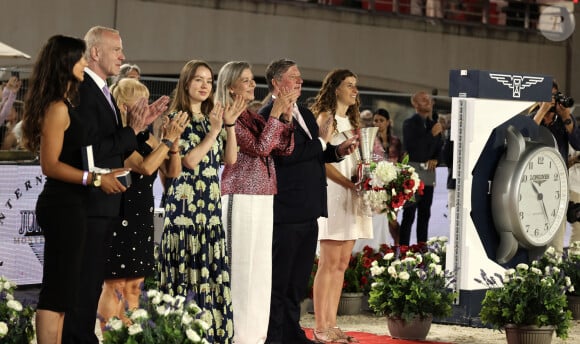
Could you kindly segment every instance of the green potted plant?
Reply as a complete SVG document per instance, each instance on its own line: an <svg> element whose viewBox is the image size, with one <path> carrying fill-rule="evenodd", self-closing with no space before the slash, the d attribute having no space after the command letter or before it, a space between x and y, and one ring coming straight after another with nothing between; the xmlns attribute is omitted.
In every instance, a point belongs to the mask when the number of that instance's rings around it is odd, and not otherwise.
<svg viewBox="0 0 580 344"><path fill-rule="evenodd" d="M372 262L371 272L373 280L370 292L369 305L378 315L386 315L391 336L397 338L424 340L429 330L433 317L442 317L449 316L452 312L452 306L457 294L449 287L454 281L453 273L444 271L442 264L440 241L431 241L430 244L388 249L382 258Z"/></svg>
<svg viewBox="0 0 580 344"><path fill-rule="evenodd" d="M29 305L24 305L14 297L14 291L17 285L3 276L0 276L0 343L7 344L17 344L30 343L34 336L34 331L32 323L32 319L34 315L34 309Z"/></svg>
<svg viewBox="0 0 580 344"><path fill-rule="evenodd" d="M554 330L557 336L563 339L567 336L571 321L571 313L567 308L566 292L573 290L570 280L558 266L559 257L554 253L553 249L549 249L539 260L533 261L531 265L523 264L518 264L515 269L507 269L503 275L495 273L492 277L481 271L481 279L475 279L489 288L486 293L482 305L480 316L483 323L491 325L494 329L505 329L508 342L521 342L523 337L530 337L529 331L540 337L544 337L550 343Z"/></svg>
<svg viewBox="0 0 580 344"><path fill-rule="evenodd" d="M570 243L568 250L563 254L560 266L566 276L570 278L574 290L568 290L567 295L568 307L572 313L573 319L578 320L580 319L580 241Z"/></svg>
<svg viewBox="0 0 580 344"><path fill-rule="evenodd" d="M193 301L189 301L183 296L174 297L153 289L142 293L141 304L140 308L127 312L127 319L123 320L114 317L107 322L103 336L103 344L130 344L185 343L208 343L203 334L208 330L211 317L209 313L199 308Z"/></svg>

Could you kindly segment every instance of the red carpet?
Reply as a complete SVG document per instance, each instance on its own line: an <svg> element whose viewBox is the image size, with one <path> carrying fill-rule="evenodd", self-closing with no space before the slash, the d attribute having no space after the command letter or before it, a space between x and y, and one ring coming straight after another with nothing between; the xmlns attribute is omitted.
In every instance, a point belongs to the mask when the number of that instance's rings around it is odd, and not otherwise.
<svg viewBox="0 0 580 344"><path fill-rule="evenodd" d="M417 343L424 344L452 344L450 343L439 342L429 341L416 341L410 340L394 339L387 335L377 335L369 333L359 332L350 332L344 332L360 341L360 344L413 344ZM304 328L304 330L307 336L312 339L313 338L312 329Z"/></svg>

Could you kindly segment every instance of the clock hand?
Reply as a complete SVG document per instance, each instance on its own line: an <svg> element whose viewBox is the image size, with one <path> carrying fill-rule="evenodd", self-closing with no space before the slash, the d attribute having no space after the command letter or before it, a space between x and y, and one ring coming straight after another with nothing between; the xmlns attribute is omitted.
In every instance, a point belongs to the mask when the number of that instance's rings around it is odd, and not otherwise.
<svg viewBox="0 0 580 344"><path fill-rule="evenodd" d="M541 203L543 212L545 217L546 223L550 222L549 221L548 215L547 212L543 198L543 195L539 190L534 181L531 182L531 183L534 190L537 194L537 198Z"/></svg>

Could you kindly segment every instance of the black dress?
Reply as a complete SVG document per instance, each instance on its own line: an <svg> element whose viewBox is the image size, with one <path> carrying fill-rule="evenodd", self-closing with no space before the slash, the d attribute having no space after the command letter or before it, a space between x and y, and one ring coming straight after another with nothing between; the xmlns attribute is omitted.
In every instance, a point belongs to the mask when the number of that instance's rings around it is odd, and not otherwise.
<svg viewBox="0 0 580 344"><path fill-rule="evenodd" d="M61 313L70 310L73 305L79 289L81 264L87 229L87 213L88 187L77 184L68 183L47 177L43 189L38 198L36 206L36 219L43 232L45 238L44 253L43 279L37 308ZM79 114L71 104L67 102L70 124L64 133L62 150L58 160L79 169L83 169L82 162L81 147L86 145L86 136L82 119Z"/></svg>
<svg viewBox="0 0 580 344"><path fill-rule="evenodd" d="M106 265L105 279L146 277L153 274L154 262L154 206L153 185L157 175L157 171L150 176L146 176L131 171L132 184L123 195L121 219L115 229L111 245L111 253ZM150 133L146 131L140 133L137 137L138 145L137 152L145 158L154 150L147 143Z"/></svg>

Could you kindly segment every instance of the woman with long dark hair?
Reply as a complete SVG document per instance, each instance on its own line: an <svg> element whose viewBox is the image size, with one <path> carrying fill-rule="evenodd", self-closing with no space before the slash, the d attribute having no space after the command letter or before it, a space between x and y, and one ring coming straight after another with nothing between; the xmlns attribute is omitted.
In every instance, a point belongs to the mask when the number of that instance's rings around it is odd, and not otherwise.
<svg viewBox="0 0 580 344"><path fill-rule="evenodd" d="M87 186L91 185L95 175L83 170L81 149L86 143L87 139L83 127L83 120L76 109L78 98L78 87L84 76L84 72L87 62L83 56L86 48L85 42L80 39L58 35L50 38L40 52L33 69L25 102L25 110L22 127L24 147L33 152L39 152L42 172L46 177L46 182L36 204L36 219L43 231L45 239L43 279L37 307L36 320L37 342L41 344L61 342L64 317L64 313L72 308L79 293L80 271L87 226L86 202L88 195ZM116 177L111 173L102 176L103 183L110 182Z"/></svg>
<svg viewBox="0 0 580 344"><path fill-rule="evenodd" d="M213 317L207 332L209 342L231 344L233 335L232 308L230 293L230 268L227 254L225 233L221 219L221 198L218 172L222 163L235 164L237 157L237 146L234 126L235 122L245 106L240 98L230 105L213 102L213 72L205 61L191 60L183 67L176 87L175 96L170 108L170 118L180 111L187 112L191 115L180 140L179 151L182 167L180 175L172 180L166 191L164 231L162 235L160 260L161 270L161 288L170 294L186 296L190 293L198 305L203 309L210 310Z"/></svg>
<svg viewBox="0 0 580 344"><path fill-rule="evenodd" d="M371 218L364 215L358 206L356 187L350 178L356 173L357 163L355 155L349 155L339 162L326 164L326 172L328 183L328 218L319 218L319 230L320 258L313 288L313 296L316 325L314 332L315 340L325 343L340 343L356 342L355 338L346 335L337 327L336 318L339 300L342 290L345 270L348 266L355 240L362 238L372 238L373 234ZM359 98L357 86L357 76L347 69L338 69L330 72L326 77L311 109L320 125L332 118L334 122L334 135L329 143L338 145L350 137L347 133L360 128Z"/></svg>

